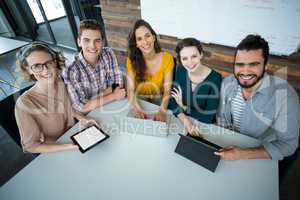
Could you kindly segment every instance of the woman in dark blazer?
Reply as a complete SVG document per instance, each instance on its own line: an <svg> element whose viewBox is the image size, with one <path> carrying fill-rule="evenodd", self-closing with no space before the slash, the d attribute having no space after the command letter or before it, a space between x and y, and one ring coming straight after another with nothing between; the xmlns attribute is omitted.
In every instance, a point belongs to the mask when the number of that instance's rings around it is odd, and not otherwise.
<svg viewBox="0 0 300 200"><path fill-rule="evenodd" d="M214 123L216 120L216 112L218 108L219 102L220 89L222 78L219 73L203 64L202 60L203 58L203 50L200 41L194 38L185 38L178 43L176 47L177 59L179 63L176 70L175 80L173 86L169 107L180 120L189 133L193 135L201 135L198 127L193 124L189 116L203 123Z"/></svg>

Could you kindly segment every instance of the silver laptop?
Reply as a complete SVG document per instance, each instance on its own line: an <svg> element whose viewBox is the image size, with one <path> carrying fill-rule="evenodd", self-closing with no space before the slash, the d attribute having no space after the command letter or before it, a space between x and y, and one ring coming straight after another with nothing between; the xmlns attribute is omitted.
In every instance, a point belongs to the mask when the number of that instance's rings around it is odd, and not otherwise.
<svg viewBox="0 0 300 200"><path fill-rule="evenodd" d="M158 136L162 137L163 136L167 136L169 132L169 127L170 117L171 117L168 113L167 118L167 122L154 121L153 118L154 118L154 114L149 114L149 119L144 119L136 118L133 113L131 109L125 117L121 117L118 119L119 129L122 132L136 134L141 134L145 135Z"/></svg>

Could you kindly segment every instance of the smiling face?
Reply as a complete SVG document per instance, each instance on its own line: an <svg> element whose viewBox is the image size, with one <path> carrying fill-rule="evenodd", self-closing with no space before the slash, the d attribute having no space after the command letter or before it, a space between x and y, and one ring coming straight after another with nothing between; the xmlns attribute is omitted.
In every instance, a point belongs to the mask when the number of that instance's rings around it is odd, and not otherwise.
<svg viewBox="0 0 300 200"><path fill-rule="evenodd" d="M34 76L37 81L44 84L48 84L49 82L53 82L57 79L58 71L57 66L57 62L52 58L51 54L48 53L44 51L33 51L27 56L26 61L28 65L27 70L29 74ZM33 71L32 68L34 68L34 66L41 65L41 64L44 65L42 71L38 72ZM45 66L45 63L47 63L47 66Z"/></svg>
<svg viewBox="0 0 300 200"><path fill-rule="evenodd" d="M242 88L250 88L254 87L259 83L263 76L265 71L264 60L263 56L262 49L258 49L256 50L238 50L236 55L234 69L234 74L239 83Z"/></svg>
<svg viewBox="0 0 300 200"><path fill-rule="evenodd" d="M154 44L156 39L155 37L147 27L143 26L142 26L138 28L137 28L135 32L136 43L137 49L138 47L143 54L143 55L147 55L152 53L155 51L154 48Z"/></svg>
<svg viewBox="0 0 300 200"><path fill-rule="evenodd" d="M192 46L188 46L183 48L182 49L179 53L180 53L180 60L182 64L188 72L194 72L201 64L201 60L203 55L201 54L197 48L198 47Z"/></svg>
<svg viewBox="0 0 300 200"><path fill-rule="evenodd" d="M103 46L103 42L101 34L99 30L98 30L87 29L83 30L81 34L78 38L77 43L78 41L78 46L82 48L83 55L87 62L91 64L93 64L98 60L98 56L99 56L102 50Z"/></svg>

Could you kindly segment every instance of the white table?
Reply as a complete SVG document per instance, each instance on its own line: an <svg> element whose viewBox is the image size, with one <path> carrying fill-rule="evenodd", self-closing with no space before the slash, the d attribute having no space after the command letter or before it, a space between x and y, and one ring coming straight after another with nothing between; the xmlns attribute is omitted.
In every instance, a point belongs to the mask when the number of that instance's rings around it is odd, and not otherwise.
<svg viewBox="0 0 300 200"><path fill-rule="evenodd" d="M211 200L231 200L235 199L252 200L279 200L278 181L278 169L276 161L259 159L253 160L227 161L221 160L215 174L173 152L180 137L176 134L183 131L182 127L174 117L172 124L172 133L167 137L159 137L118 133L118 127L115 123L116 115L121 116L128 112L128 100L123 100L108 104L103 108L92 111L90 115L95 117L102 123L106 124L105 130L112 136L107 140L84 154L77 151L71 151L40 155L0 189L0 199L18 200L23 199L42 200L97 199L109 200L113 199L132 200L136 199L141 200L175 200L179 199L194 200L204 199ZM251 138L212 125L207 127L206 132L215 133L205 137L220 145L235 144L243 146L257 146L259 142ZM78 130L78 126L73 126L59 141L70 141L69 136ZM154 108L152 104L145 103L148 108Z"/></svg>
<svg viewBox="0 0 300 200"><path fill-rule="evenodd" d="M28 44L28 42L26 42L18 40L2 37L0 35L0 55L2 55L8 53L17 49L23 47L23 46Z"/></svg>

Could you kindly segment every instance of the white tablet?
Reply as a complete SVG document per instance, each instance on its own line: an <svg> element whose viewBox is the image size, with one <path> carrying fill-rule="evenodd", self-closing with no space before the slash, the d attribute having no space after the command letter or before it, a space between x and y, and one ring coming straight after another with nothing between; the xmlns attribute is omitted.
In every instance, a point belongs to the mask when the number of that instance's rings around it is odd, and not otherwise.
<svg viewBox="0 0 300 200"><path fill-rule="evenodd" d="M96 145L109 138L109 135L108 135L102 130L95 126L91 126L71 136L72 141L79 146L79 150L83 153L90 149Z"/></svg>

